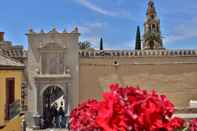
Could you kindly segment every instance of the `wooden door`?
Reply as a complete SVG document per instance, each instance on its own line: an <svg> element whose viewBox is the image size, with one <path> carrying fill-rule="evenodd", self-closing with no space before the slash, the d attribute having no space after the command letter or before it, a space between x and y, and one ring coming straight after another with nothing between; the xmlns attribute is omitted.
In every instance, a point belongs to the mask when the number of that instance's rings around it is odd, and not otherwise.
<svg viewBox="0 0 197 131"><path fill-rule="evenodd" d="M6 81L6 118L8 121L9 117L9 112L10 114L9 110L11 110L9 108L10 104L14 103L15 99L15 79L13 78L7 78Z"/></svg>

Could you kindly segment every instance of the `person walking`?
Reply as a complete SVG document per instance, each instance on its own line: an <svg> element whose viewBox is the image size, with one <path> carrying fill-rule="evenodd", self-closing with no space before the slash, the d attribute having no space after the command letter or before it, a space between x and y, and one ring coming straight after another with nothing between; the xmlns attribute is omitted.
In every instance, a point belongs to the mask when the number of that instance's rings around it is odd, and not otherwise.
<svg viewBox="0 0 197 131"><path fill-rule="evenodd" d="M59 114L60 126L61 128L65 128L66 126L66 122L65 113L63 107L63 102L61 102L61 105L59 109Z"/></svg>
<svg viewBox="0 0 197 131"><path fill-rule="evenodd" d="M53 127L58 128L59 128L58 121L58 109L57 111L58 106L57 103L54 103L51 108L52 118L53 123Z"/></svg>

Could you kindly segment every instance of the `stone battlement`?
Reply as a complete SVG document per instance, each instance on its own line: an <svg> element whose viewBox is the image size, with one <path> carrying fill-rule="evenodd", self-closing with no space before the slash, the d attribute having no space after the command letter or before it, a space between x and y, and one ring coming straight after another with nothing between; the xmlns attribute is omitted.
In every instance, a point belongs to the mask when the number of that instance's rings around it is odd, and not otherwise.
<svg viewBox="0 0 197 131"><path fill-rule="evenodd" d="M161 57L182 56L196 56L197 58L197 49L189 50L139 50L141 51L133 50L105 50L101 51L99 50L83 51L79 51L79 52L80 57L111 57Z"/></svg>

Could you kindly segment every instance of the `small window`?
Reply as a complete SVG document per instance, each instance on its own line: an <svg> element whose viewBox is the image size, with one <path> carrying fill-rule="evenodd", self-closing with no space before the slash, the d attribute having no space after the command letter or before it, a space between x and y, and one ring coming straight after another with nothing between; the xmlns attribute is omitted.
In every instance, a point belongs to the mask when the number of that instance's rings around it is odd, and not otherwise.
<svg viewBox="0 0 197 131"><path fill-rule="evenodd" d="M119 62L115 60L113 63L113 65L118 66L119 64Z"/></svg>

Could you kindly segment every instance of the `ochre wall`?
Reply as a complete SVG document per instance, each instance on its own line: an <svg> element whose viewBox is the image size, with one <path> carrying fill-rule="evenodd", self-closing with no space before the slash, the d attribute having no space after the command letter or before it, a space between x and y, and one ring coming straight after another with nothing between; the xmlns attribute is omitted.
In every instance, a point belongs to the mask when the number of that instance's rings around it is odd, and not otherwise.
<svg viewBox="0 0 197 131"><path fill-rule="evenodd" d="M6 84L6 78L15 78L15 100L21 100L21 85L23 77L23 75L22 71L18 70L0 70L0 126L6 126L2 129L0 129L0 131L20 131L20 129L15 127L19 127L17 126L13 126L15 124L12 124L12 122L16 123L20 123L20 119L18 118L14 118L14 120L6 121L5 120L5 108L6 96L6 92L5 88ZM11 126L8 125L13 125Z"/></svg>
<svg viewBox="0 0 197 131"><path fill-rule="evenodd" d="M2 129L0 129L0 131L22 131L21 128L22 117L18 116L16 117L8 122L7 122L5 127Z"/></svg>
<svg viewBox="0 0 197 131"><path fill-rule="evenodd" d="M139 86L145 89L151 90L154 89L163 94L167 95L170 99L174 103L176 107L183 107L188 106L190 100L197 100L197 57L161 57L123 58L114 57L110 58L105 58L99 57L97 58L81 58L80 61L80 101L83 101L89 98L99 98L101 92L106 89L102 89L110 83L119 83L122 85L130 85ZM113 65L114 61L118 61L119 65Z"/></svg>

